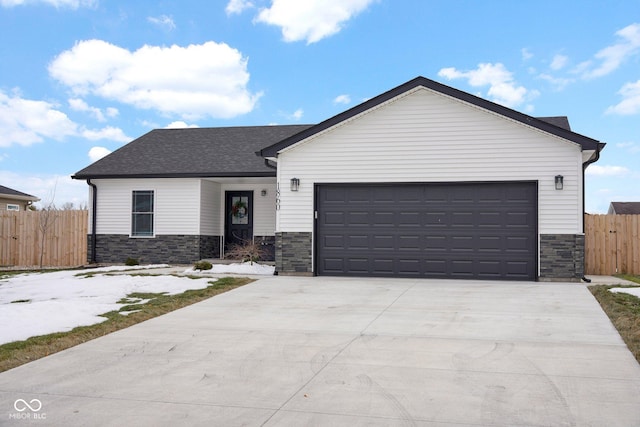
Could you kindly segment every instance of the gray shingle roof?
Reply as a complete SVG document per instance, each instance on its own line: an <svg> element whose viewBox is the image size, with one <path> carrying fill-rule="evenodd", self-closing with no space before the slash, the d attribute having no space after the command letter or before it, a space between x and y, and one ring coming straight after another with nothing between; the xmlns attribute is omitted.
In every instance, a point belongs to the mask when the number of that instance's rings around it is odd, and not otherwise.
<svg viewBox="0 0 640 427"><path fill-rule="evenodd" d="M27 200L31 200L36 201L40 200L40 199L36 197L29 194L18 191L5 186L0 185L0 195L6 195L16 197L20 199Z"/></svg>
<svg viewBox="0 0 640 427"><path fill-rule="evenodd" d="M609 214L629 215L640 214L640 202L611 202L611 205L609 209Z"/></svg>
<svg viewBox="0 0 640 427"><path fill-rule="evenodd" d="M306 129L312 125L282 125L278 126L261 126L175 129L157 129L149 132L76 173L73 179L108 178L179 177L246 177L275 176L276 170L265 166L264 159L255 154L261 149Z"/></svg>

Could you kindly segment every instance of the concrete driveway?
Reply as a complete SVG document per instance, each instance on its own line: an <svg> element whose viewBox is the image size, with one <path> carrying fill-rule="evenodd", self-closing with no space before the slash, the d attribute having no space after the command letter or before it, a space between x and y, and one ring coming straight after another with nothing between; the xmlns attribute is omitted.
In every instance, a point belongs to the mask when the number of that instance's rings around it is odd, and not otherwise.
<svg viewBox="0 0 640 427"><path fill-rule="evenodd" d="M270 277L200 303L0 374L0 425L36 425L229 426L329 426L387 425L407 426L640 426L640 368L586 287L579 284L281 277Z"/></svg>

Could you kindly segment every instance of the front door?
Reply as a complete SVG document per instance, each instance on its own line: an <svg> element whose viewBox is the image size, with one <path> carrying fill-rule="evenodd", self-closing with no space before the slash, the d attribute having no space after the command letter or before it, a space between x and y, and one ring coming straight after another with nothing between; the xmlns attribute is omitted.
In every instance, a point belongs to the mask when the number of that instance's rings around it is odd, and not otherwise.
<svg viewBox="0 0 640 427"><path fill-rule="evenodd" d="M225 210L226 214L225 221L225 248L227 249L231 246L252 241L253 235L253 191L227 191L226 195Z"/></svg>

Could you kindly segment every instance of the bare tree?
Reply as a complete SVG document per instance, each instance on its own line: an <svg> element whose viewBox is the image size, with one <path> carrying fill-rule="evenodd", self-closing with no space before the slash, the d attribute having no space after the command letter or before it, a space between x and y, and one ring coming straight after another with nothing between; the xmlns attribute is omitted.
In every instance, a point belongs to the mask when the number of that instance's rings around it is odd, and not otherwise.
<svg viewBox="0 0 640 427"><path fill-rule="evenodd" d="M60 210L74 210L75 208L74 203L72 202L64 202L60 208Z"/></svg>
<svg viewBox="0 0 640 427"><path fill-rule="evenodd" d="M42 207L39 213L40 217L39 220L40 242L40 262L39 268L42 269L43 265L46 237L51 228L54 224L57 218L57 209L54 203L56 187L57 187L57 181L50 195L45 202L43 199Z"/></svg>

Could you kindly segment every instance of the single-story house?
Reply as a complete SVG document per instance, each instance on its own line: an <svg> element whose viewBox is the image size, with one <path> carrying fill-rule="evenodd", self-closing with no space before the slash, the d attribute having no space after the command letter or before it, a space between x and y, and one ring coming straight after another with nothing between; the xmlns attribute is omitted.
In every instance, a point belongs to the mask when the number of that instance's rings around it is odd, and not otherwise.
<svg viewBox="0 0 640 427"><path fill-rule="evenodd" d="M640 202L611 202L608 210L607 214L620 215L640 215Z"/></svg>
<svg viewBox="0 0 640 427"><path fill-rule="evenodd" d="M153 130L75 174L72 178L86 180L90 187L89 259L98 262L122 262L128 257L137 257L146 262L189 263L200 258L223 257L228 244L248 240L275 246L276 271L280 274L454 278L513 280L580 280L584 272L584 169L597 160L605 144L570 130L566 117L536 118L422 77L418 77L315 125L265 126Z"/></svg>
<svg viewBox="0 0 640 427"><path fill-rule="evenodd" d="M15 211L25 211L35 202L39 201L39 198L13 189L5 186L0 185L0 210Z"/></svg>

